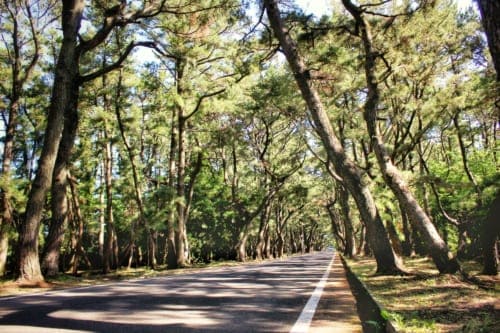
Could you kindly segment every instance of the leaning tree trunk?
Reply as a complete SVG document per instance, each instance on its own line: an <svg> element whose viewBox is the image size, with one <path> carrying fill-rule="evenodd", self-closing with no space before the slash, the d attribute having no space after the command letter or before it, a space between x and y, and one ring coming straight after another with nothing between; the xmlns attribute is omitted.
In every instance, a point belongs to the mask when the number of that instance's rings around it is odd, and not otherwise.
<svg viewBox="0 0 500 333"><path fill-rule="evenodd" d="M487 39L490 52L493 60L493 64L497 74L497 82L500 82L500 22L498 18L500 17L500 2L493 0L476 0L478 4L480 11L482 19L482 23L484 28Z"/></svg>
<svg viewBox="0 0 500 333"><path fill-rule="evenodd" d="M334 163L336 170L342 177L346 186L353 197L360 211L361 217L367 228L367 237L377 263L377 272L381 274L399 274L403 271L401 262L392 249L385 229L369 189L362 179L362 172L348 157L334 131L317 91L313 84L308 71L299 53L295 42L285 28L281 19L279 9L276 0L265 0L264 4L273 30L280 43L289 64L294 74L297 83L310 112L316 128L330 160Z"/></svg>
<svg viewBox="0 0 500 333"><path fill-rule="evenodd" d="M38 169L28 197L25 216L20 228L19 241L19 259L17 269L17 273L19 281L34 282L43 281L38 254L38 240L40 224L47 194L52 182L52 176L64 125L64 114L66 106L71 103L73 96L73 85L78 77L77 54L76 50L78 33L85 5L84 1L79 0L63 1L62 21L63 39L56 68L43 146L38 165Z"/></svg>
<svg viewBox="0 0 500 333"><path fill-rule="evenodd" d="M494 67L497 75L496 95L499 96L500 88L500 19L500 2L491 0L476 0L478 4L481 14L482 22L488 42L489 49L492 57ZM483 228L482 243L484 261L483 274L497 275L498 271L498 256L497 241L500 233L498 219L500 203L500 193L498 193L492 205L487 219ZM500 120L500 113L497 112L498 120ZM498 103L494 107L498 112Z"/></svg>
<svg viewBox="0 0 500 333"><path fill-rule="evenodd" d="M360 31L365 53L365 70L366 80L368 87L368 93L363 112L376 157L385 182L392 191L404 210L408 215L409 220L419 231L436 266L441 273L453 273L460 269L458 261L451 256L447 245L443 240L427 215L414 197L398 169L392 162L390 156L387 151L381 135L376 124L379 99L379 93L377 80L375 72L377 53L373 48L372 39L369 23L365 19L360 8L356 6L349 0L342 0L344 5L354 18Z"/></svg>
<svg viewBox="0 0 500 333"><path fill-rule="evenodd" d="M60 144L53 174L52 190L51 195L51 208L52 216L49 228L49 233L45 242L45 247L42 259L42 269L45 275L50 277L55 276L59 273L59 268L60 248L63 241L68 211L68 202L67 195L68 179L69 175L68 168L75 139L78 125L77 103L79 92L79 86L74 82L72 90L72 99L73 105L69 105L66 111L64 128Z"/></svg>

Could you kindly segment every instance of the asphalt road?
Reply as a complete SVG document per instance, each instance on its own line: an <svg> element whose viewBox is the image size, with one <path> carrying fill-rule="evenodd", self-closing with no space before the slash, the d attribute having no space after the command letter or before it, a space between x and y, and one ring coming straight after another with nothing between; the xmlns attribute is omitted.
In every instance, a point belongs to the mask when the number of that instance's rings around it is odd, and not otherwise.
<svg viewBox="0 0 500 333"><path fill-rule="evenodd" d="M0 332L107 332L290 332L332 259L333 252L321 252L291 258L283 261L278 260L256 265L246 265L171 276L132 280L97 286L52 291L41 294L4 298L0 298Z"/></svg>

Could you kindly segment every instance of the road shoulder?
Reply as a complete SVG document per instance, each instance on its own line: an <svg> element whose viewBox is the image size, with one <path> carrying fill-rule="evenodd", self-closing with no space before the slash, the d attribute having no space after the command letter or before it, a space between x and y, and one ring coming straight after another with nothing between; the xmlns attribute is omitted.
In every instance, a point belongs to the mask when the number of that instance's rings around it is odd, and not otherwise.
<svg viewBox="0 0 500 333"><path fill-rule="evenodd" d="M337 256L334 261L320 301L310 327L309 332L350 333L354 333L362 332L361 322L358 316L356 308L356 301L351 291L340 257Z"/></svg>

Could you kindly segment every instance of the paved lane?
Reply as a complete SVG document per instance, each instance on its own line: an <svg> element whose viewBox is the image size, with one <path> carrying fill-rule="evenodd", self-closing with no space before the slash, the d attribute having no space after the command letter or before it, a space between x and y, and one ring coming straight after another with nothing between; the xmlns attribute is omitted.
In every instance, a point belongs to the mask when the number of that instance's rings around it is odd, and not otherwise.
<svg viewBox="0 0 500 333"><path fill-rule="evenodd" d="M128 332L289 332L293 326L331 261L334 252L323 252L314 254L299 256L286 260L269 262L258 265L246 265L187 274L121 282L98 286L47 292L43 294L0 299L0 332Z"/></svg>

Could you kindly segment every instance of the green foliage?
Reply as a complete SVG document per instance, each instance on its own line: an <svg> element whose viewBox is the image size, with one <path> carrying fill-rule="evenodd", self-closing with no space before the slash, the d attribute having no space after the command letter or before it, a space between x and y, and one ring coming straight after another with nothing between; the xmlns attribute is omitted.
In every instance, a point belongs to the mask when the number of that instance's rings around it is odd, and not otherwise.
<svg viewBox="0 0 500 333"><path fill-rule="evenodd" d="M98 238L106 205L104 165L106 148L110 146L112 163L111 198L120 251L128 244L133 226L138 246L145 252L148 242L144 225L138 223L140 215L131 162L137 167L138 187L148 228L157 233L159 246L165 242L168 218L189 205L188 196L178 197L177 165L170 175L169 162L178 163L178 111L191 116L186 123L186 150L185 191L193 178L198 152L203 153L202 167L194 183L194 193L186 229L194 261L207 261L234 257L234 248L245 221L245 213L254 212L272 188L277 190L270 203L269 234L275 244L279 233L279 214L291 215L283 231L290 250L298 240L312 230L318 246L332 243L329 217L324 207L337 199L336 185L324 167L325 156L308 118L308 113L293 76L281 60L270 59L276 47L269 32L259 26L247 36L253 25L252 18L237 1L180 1L184 14L167 13L113 30L104 43L81 59L80 75L89 74L115 62L129 42L154 39L158 48L147 64L142 58L146 53L136 51L116 70L81 87L79 104L80 126L70 168L72 176L78 180L78 194L85 227L84 247L93 258L98 256ZM438 1L436 7L391 19L366 13L373 28L381 93L378 123L391 156L420 202L430 211L435 223L453 250L458 248L458 230L444 218L443 211L467 225L467 245L476 246L484 217L500 182L497 157L498 143L494 132L497 120L495 82L478 19L473 11L459 13L451 1ZM332 123L348 155L364 170L363 181L369 184L384 220L393 220L398 232L402 231L399 206L381 178L362 117L362 108L366 98L362 46L350 17L342 9L319 19L305 14L292 5L286 8L285 21L291 36L295 38ZM11 175L1 174L0 188L7 190L17 217L23 212L28 191L43 140L55 55L62 39L59 31L51 24L39 31L42 58L22 90ZM5 42L0 48L0 74L7 79L2 85L0 110L6 121L9 99L11 22L3 10L1 32ZM86 6L86 25L80 32L81 40L88 40L102 24L104 7ZM24 20L21 38L26 42L20 52L23 59L31 55L34 46ZM362 225L352 198L347 202L351 208L350 218L359 239ZM405 2L372 8L390 14L406 10ZM250 243L256 242L258 214L250 228ZM464 157L478 187L473 184L464 167ZM465 157L458 146L458 133L465 145ZM117 123L117 109L122 121L124 138ZM131 2L128 9L140 8L141 2ZM67 242L63 251L70 254L71 243ZM452 124L455 115L459 123L458 129Z"/></svg>

